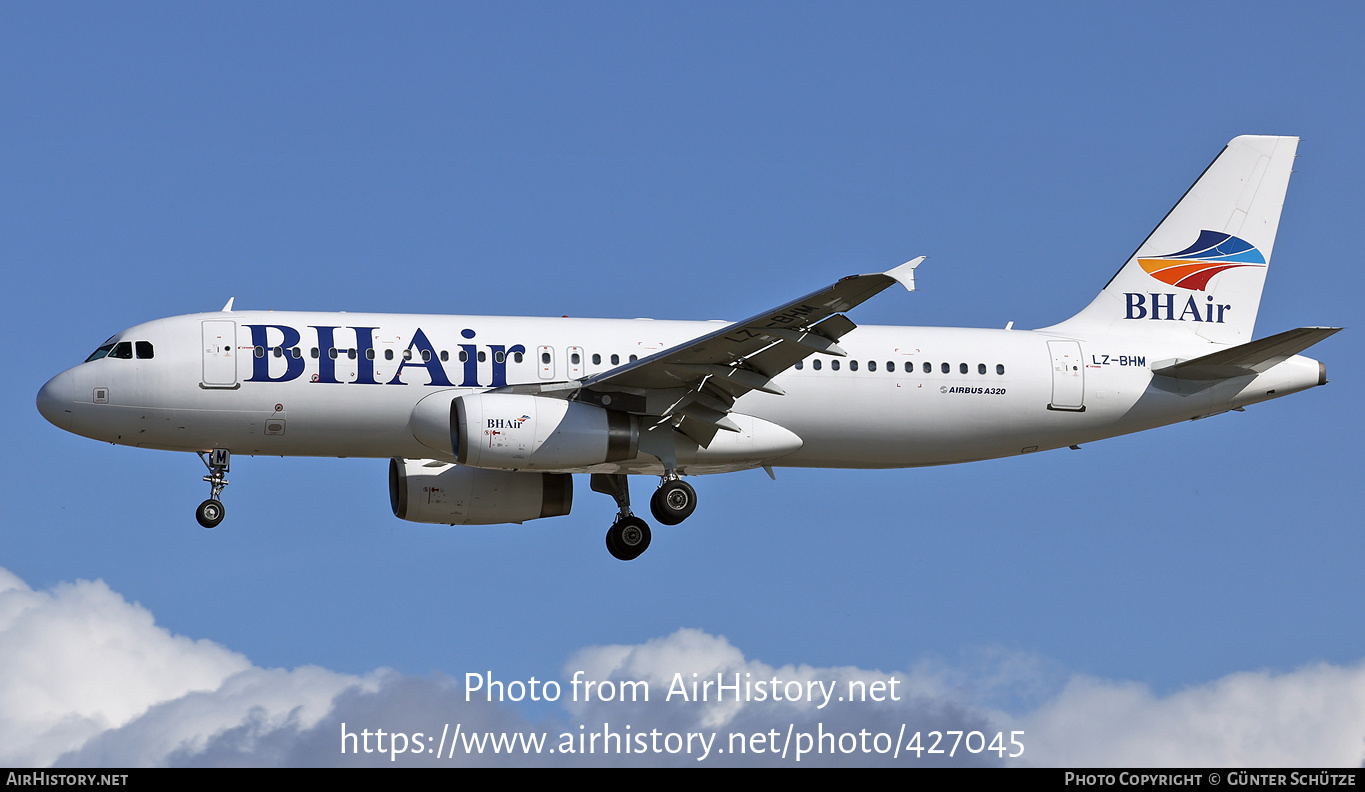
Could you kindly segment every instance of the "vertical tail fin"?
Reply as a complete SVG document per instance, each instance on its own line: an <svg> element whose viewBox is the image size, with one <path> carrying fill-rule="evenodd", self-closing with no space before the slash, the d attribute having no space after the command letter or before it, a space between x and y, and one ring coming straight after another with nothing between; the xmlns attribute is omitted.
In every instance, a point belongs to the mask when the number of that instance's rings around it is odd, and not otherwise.
<svg viewBox="0 0 1365 792"><path fill-rule="evenodd" d="M1197 336L1220 345L1250 342L1298 142L1297 137L1241 136L1231 141L1087 308L1068 320L1047 330L1079 335L1092 331L1118 331L1186 337Z"/></svg>

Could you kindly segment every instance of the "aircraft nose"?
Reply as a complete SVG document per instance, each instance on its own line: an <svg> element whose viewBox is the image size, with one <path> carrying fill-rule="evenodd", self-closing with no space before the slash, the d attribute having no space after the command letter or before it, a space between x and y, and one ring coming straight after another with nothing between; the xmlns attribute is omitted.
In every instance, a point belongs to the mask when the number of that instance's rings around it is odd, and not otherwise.
<svg viewBox="0 0 1365 792"><path fill-rule="evenodd" d="M74 401L74 379L69 370L52 378L39 391L36 401L38 410L46 420L58 427L69 431L72 424Z"/></svg>

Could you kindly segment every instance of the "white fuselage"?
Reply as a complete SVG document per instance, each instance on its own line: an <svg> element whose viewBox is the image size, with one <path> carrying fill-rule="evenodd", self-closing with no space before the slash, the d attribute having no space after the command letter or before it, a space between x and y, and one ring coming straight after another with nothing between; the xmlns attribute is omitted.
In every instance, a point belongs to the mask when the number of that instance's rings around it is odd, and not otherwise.
<svg viewBox="0 0 1365 792"><path fill-rule="evenodd" d="M419 440L413 426L414 407L431 394L456 395L498 387L574 381L663 350L724 326L714 322L242 311L181 316L134 326L110 340L150 344L152 357L97 358L55 376L38 395L39 408L56 425L90 438L132 446L195 452L218 448L254 455L453 459ZM1200 339L1125 335L1071 338L1040 331L862 326L839 340L848 357L815 355L775 378L785 396L753 391L739 398L731 414L775 425L799 437L799 447L784 446L776 457L755 428L753 454L744 453L744 436L727 442L725 454L679 453L679 472L694 474L768 466L887 468L957 463L1058 448L1208 415L1313 387L1324 381L1318 362L1297 355L1261 374L1219 381L1203 387L1158 388L1151 370L1156 361L1194 358L1219 348ZM643 452L634 459L562 472L660 473L660 460Z"/></svg>

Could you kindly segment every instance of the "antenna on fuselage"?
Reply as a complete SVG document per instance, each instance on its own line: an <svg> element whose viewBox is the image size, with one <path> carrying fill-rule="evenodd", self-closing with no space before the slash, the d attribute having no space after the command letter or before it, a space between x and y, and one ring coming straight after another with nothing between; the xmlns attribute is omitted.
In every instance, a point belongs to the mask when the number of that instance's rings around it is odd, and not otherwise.
<svg viewBox="0 0 1365 792"><path fill-rule="evenodd" d="M227 302L221 310L221 312L231 312L232 308L235 297L231 297Z"/></svg>

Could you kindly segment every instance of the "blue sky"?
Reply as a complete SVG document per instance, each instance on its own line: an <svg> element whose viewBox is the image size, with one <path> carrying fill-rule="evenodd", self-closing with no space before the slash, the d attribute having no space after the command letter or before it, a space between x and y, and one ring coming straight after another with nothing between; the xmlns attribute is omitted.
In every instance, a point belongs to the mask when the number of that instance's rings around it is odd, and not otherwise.
<svg viewBox="0 0 1365 792"><path fill-rule="evenodd" d="M1352 4L861 4L755 2L740 4L18 4L0 11L0 245L7 281L0 303L12 354L2 393L12 439L0 465L0 565L15 577L9 592L56 608L87 591L174 658L176 634L232 654L200 683L136 694L115 716L98 686L69 705L91 721L90 740L0 755L27 764L106 739L105 761L170 761L124 730L233 674L318 665L340 690L394 691L488 669L504 679L555 678L584 651L701 642L771 666L877 670L923 681L926 698L986 723L1028 723L1042 745L1030 759L1215 763L1227 746L1136 754L1126 732L1079 753L1077 689L1146 690L1145 704L1181 724L1183 698L1262 674L1266 702L1290 687L1316 702L1306 669L1347 679L1337 698L1365 697L1358 475L1360 460L1357 228L1362 206L1361 8ZM33 407L38 387L120 329L152 318L217 309L231 296L239 308L713 319L745 317L850 273L880 271L925 253L913 295L891 290L853 312L858 323L1039 327L1062 320L1085 305L1228 139L1244 133L1302 136L1259 319L1258 336L1308 324L1349 327L1309 353L1327 362L1331 385L1232 414L1040 456L925 470L750 472L697 480L702 506L684 526L657 530L649 553L629 565L608 558L601 541L613 504L580 482L572 516L512 526L454 528L401 523L388 512L385 460L235 459L221 528L200 530L192 509L208 493L195 457L96 444L49 426ZM1356 754L1286 753L1282 761L1360 762L1365 721L1339 723ZM100 655L112 645L80 646L75 630L54 630L46 651ZM0 667L39 667L11 626ZM573 720L553 708L520 708L497 717ZM338 712L325 695L310 728ZM273 762L266 748L236 760ZM395 704L398 721L427 721Z"/></svg>

